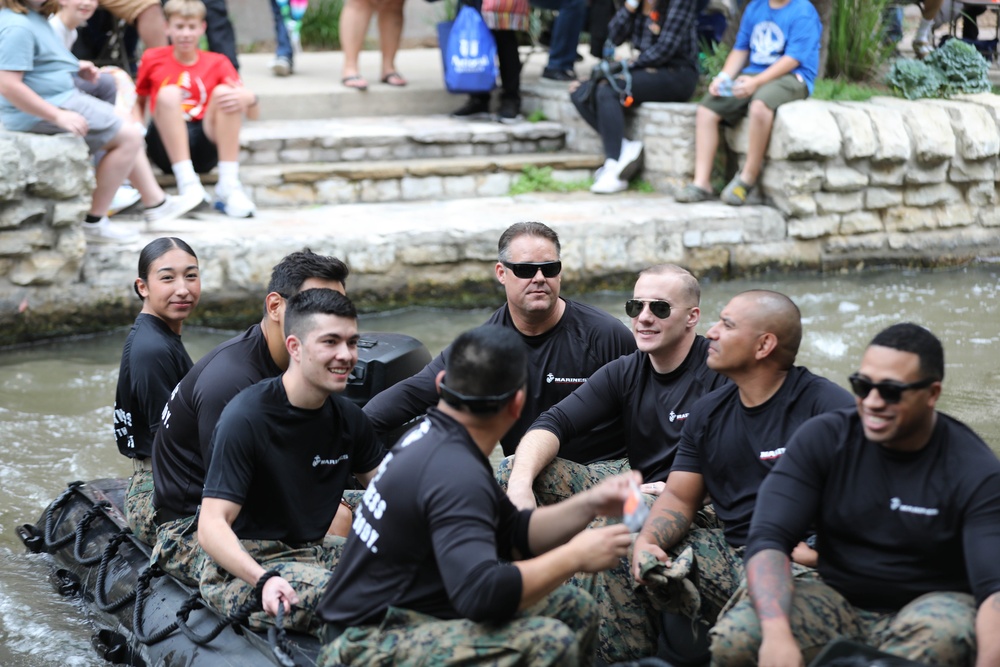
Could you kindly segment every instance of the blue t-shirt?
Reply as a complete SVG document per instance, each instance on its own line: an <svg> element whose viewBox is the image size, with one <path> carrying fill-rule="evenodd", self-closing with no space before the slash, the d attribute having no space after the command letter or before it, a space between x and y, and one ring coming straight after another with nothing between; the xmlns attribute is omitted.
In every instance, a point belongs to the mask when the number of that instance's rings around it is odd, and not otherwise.
<svg viewBox="0 0 1000 667"><path fill-rule="evenodd" d="M23 81L32 90L49 103L58 106L71 96L75 88L72 75L79 71L79 61L67 50L45 18L33 10L24 15L5 8L0 10L0 70L24 73ZM38 117L22 112L0 95L0 120L8 130L28 131L40 121Z"/></svg>
<svg viewBox="0 0 1000 667"><path fill-rule="evenodd" d="M749 74L756 74L765 70L785 55L798 61L800 65L791 72L801 76L812 95L814 81L817 75L822 27L819 15L809 0L792 0L785 6L779 9L770 8L769 0L752 0L746 9L742 19L734 48L738 50L750 50L749 63L743 70Z"/></svg>

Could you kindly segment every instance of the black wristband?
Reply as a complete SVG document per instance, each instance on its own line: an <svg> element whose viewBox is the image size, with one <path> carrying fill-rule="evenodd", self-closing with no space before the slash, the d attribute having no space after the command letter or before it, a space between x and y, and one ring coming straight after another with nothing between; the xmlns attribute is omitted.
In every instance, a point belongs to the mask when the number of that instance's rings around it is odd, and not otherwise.
<svg viewBox="0 0 1000 667"><path fill-rule="evenodd" d="M264 586L269 579L281 575L278 571L274 569L267 571L259 577L254 589L254 594L260 603L263 609L263 601L262 599Z"/></svg>

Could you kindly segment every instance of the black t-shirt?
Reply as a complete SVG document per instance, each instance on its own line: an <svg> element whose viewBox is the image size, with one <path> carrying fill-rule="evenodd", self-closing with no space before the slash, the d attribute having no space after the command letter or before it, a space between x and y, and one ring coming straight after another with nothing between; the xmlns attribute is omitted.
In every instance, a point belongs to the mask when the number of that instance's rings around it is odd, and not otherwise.
<svg viewBox="0 0 1000 667"><path fill-rule="evenodd" d="M726 383L727 379L711 370L706 366L708 341L697 335L684 362L675 370L666 374L656 373L646 353L638 351L609 363L592 375L588 382L577 389L568 397L545 412L530 427L550 431L561 440L559 457L572 459L576 436L609 419L622 418L627 435L626 450L632 469L641 471L646 483L666 480L675 455L682 428L689 416L692 407L700 397Z"/></svg>
<svg viewBox="0 0 1000 667"><path fill-rule="evenodd" d="M564 299L566 308L560 321L549 331L537 336L526 336L518 332L528 348L528 395L520 418L501 440L504 455L512 455L524 434L541 413L565 398L604 365L636 350L634 339L628 328L606 312L588 305ZM391 431L436 405L439 397L434 382L437 373L445 368L450 348L445 350L417 374L381 392L365 405L364 410L380 435ZM584 464L623 457L625 433L620 419L605 422L585 433L581 433L573 445L571 460ZM486 324L495 324L517 331L506 304L493 314Z"/></svg>
<svg viewBox="0 0 1000 667"><path fill-rule="evenodd" d="M260 324L255 324L245 332L217 346L196 364L171 394L164 413L162 426L157 432L153 448L154 506L180 516L194 515L202 497L206 471L211 457L211 437L220 416L227 403L242 390L266 378L276 377L282 372L272 359Z"/></svg>
<svg viewBox="0 0 1000 667"><path fill-rule="evenodd" d="M854 405L853 395L825 378L813 374L804 367L793 367L776 393L763 404L750 408L743 406L737 385L730 384L708 394L693 406L691 415L684 427L672 470L701 474L718 516L724 522L726 539L734 548L745 545L759 487L762 481L785 451L786 442L800 425L815 415Z"/></svg>
<svg viewBox="0 0 1000 667"><path fill-rule="evenodd" d="M939 412L929 444L916 453L896 452L866 440L856 409L838 411L812 419L791 437L786 452L762 486L750 534L747 557L767 548L789 553L800 527L814 523L817 533L820 572L824 581L858 607L879 611L896 611L921 595L934 591L973 592L978 604L1000 589L1000 460L968 426Z"/></svg>
<svg viewBox="0 0 1000 667"><path fill-rule="evenodd" d="M160 425L161 415L172 390L192 367L193 363L181 341L181 337L170 329L165 322L153 315L140 312L128 335L123 349L115 399L113 424L117 447L122 454L131 458L147 458L151 456L154 436Z"/></svg>
<svg viewBox="0 0 1000 667"><path fill-rule="evenodd" d="M368 420L356 405L338 395L331 395L321 408L313 410L296 407L289 403L281 377L264 380L240 392L223 410L213 437L213 453L205 480L204 497L219 498L239 504L243 507L232 526L239 539L279 540L291 544L319 541L325 535L336 512L349 475L373 471L385 454Z"/></svg>
<svg viewBox="0 0 1000 667"><path fill-rule="evenodd" d="M518 512L495 481L489 460L479 450L462 425L433 407L425 420L408 432L385 458L357 510L352 531L330 583L319 604L317 613L327 622L350 626L379 622L389 606L404 608L444 619L466 618L478 622L506 622L518 611L522 590L520 570L508 563L515 549L528 557L527 536L530 511Z"/></svg>

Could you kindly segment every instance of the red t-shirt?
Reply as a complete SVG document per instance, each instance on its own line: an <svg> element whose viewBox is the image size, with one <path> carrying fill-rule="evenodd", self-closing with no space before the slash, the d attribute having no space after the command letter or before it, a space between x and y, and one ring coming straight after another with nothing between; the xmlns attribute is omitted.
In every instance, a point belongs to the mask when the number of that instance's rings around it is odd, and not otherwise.
<svg viewBox="0 0 1000 667"><path fill-rule="evenodd" d="M158 93L161 88L168 85L177 85L185 91L182 107L187 121L203 119L211 94L215 87L222 83L234 83L242 86L238 73L226 56L214 52L198 51L198 61L190 65L181 64L174 58L172 45L147 49L143 53L138 72L136 84L136 94L150 99L150 112L154 111Z"/></svg>

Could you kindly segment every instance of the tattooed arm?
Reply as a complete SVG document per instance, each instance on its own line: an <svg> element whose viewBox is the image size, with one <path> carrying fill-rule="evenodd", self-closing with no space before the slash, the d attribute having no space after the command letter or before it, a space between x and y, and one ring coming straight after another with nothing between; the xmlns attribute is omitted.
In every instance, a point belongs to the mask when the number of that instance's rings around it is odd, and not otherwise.
<svg viewBox="0 0 1000 667"><path fill-rule="evenodd" d="M668 477L665 487L655 502L646 521L635 542L631 563L633 576L639 583L644 583L640 576L641 552L650 553L663 563L670 561L666 551L681 541L686 535L696 513L702 505L706 492L703 476L697 473L678 471L672 471Z"/></svg>
<svg viewBox="0 0 1000 667"><path fill-rule="evenodd" d="M979 607L976 618L977 658L976 667L997 667L1000 663L1000 633L996 632L1000 625L1000 591L988 597Z"/></svg>
<svg viewBox="0 0 1000 667"><path fill-rule="evenodd" d="M802 667L804 660L797 642L793 636L789 620L793 587L789 557L778 550L767 549L752 556L747 563L746 568L748 587L761 628L762 640L759 652L759 667Z"/></svg>

